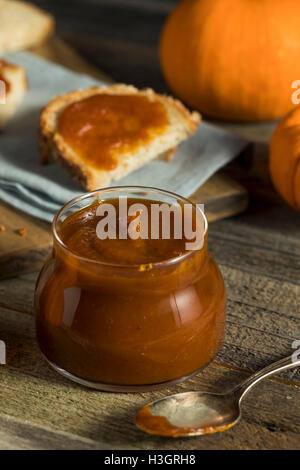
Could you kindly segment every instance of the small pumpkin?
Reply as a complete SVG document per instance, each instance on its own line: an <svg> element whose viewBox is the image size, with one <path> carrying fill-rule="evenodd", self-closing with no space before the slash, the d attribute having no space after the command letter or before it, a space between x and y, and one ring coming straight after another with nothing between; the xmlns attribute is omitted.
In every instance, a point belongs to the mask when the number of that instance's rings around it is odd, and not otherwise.
<svg viewBox="0 0 300 470"><path fill-rule="evenodd" d="M294 106L291 100L292 90L292 82L300 78L300 0L182 0L169 17L163 29L160 42L160 60L163 73L172 92L190 106L197 109L207 115L218 119L236 121L258 121L271 120L285 115Z"/></svg>
<svg viewBox="0 0 300 470"><path fill-rule="evenodd" d="M269 162L271 178L275 187L288 204L300 212L300 107L297 107L280 121L272 137L270 147L270 157Z"/></svg>

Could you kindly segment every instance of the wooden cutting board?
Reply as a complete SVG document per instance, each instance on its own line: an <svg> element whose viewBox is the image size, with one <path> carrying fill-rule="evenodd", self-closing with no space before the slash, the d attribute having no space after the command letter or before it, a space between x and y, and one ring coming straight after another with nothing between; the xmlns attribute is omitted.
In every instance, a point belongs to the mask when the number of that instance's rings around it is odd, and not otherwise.
<svg viewBox="0 0 300 470"><path fill-rule="evenodd" d="M27 272L31 272L40 269L47 255L51 249L51 243L50 224L25 214L0 201L0 279L11 277ZM242 211L247 207L248 199L248 194L245 188L222 172L218 172L199 188L192 197L193 201L205 204L205 210L208 220L212 221L234 215ZM47 44L30 51L49 60L66 66L77 72L89 74L96 78L112 82L112 80L96 68L89 64L83 59L69 46L57 37L53 37Z"/></svg>

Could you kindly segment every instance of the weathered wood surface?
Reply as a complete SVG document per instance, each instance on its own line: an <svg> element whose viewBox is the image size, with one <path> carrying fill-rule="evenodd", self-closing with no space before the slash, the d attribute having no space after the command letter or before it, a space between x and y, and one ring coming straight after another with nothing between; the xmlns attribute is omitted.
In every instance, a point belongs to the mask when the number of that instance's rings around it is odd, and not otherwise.
<svg viewBox="0 0 300 470"><path fill-rule="evenodd" d="M65 450L79 448L82 450L107 450L112 449L112 447L99 441L92 440L65 432L51 429L47 427L26 422L22 419L13 418L13 417L5 415L0 415L0 450L4 449L7 450L33 450Z"/></svg>
<svg viewBox="0 0 300 470"><path fill-rule="evenodd" d="M27 274L0 282L0 339L7 342L7 365L0 368L0 448L65 448L88 449L103 448L107 445L113 448L180 449L300 449L300 371L291 370L263 382L250 392L243 405L243 418L235 427L223 433L204 437L173 440L147 436L136 428L133 422L135 411L147 401L179 391L200 389L222 391L243 379L250 373L292 352L292 340L300 339L299 322L300 262L300 216L283 204L272 188L267 174L267 146L261 145L255 147L255 158L248 167L237 162L227 170L233 177L248 187L251 196L249 207L243 214L210 224L209 233L209 247L221 269L226 283L228 298L228 311L225 343L215 361L197 376L182 384L160 391L136 394L116 394L96 392L74 385L51 371L39 353L35 339L33 308L33 294L37 273ZM86 9L78 0L71 2L59 0L35 2L58 14L58 29L77 43L83 52L107 73L123 74L123 81L131 74L139 85L144 80L162 83L154 66L154 37L174 1L147 0L107 1L85 0ZM131 26L135 13L140 22L136 30ZM267 140L267 133L263 131L257 141ZM140 48L135 41L135 37L140 37ZM129 14L124 4L131 4ZM137 62L144 64L143 73Z"/></svg>
<svg viewBox="0 0 300 470"><path fill-rule="evenodd" d="M0 223L4 228L0 233L0 279L40 269L45 259L51 248L52 242L52 238L50 232L50 224L25 214L22 212L11 207L0 200ZM21 236L20 231L25 228L25 234Z"/></svg>

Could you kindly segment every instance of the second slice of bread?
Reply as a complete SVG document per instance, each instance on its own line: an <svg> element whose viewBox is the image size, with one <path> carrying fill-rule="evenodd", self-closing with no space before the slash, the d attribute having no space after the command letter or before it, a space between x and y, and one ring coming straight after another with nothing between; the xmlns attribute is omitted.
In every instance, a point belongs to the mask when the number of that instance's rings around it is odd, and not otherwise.
<svg viewBox="0 0 300 470"><path fill-rule="evenodd" d="M151 89L139 91L134 87L121 84L117 84L109 87L93 87L83 91L75 91L53 99L42 111L40 121L40 146L42 163L46 163L53 158L60 165L87 190L94 190L108 185L111 181L120 179L141 166L156 158L167 158L179 143L195 132L200 121L200 115L196 112L191 113L178 101L170 97L157 94ZM135 152L123 153L117 156L117 167L111 170L100 169L91 167L71 148L57 131L58 119L60 114L68 105L97 94L106 94L125 95L138 94L146 97L151 101L158 101L162 103L166 111L168 122L165 132L144 145L140 146Z"/></svg>
<svg viewBox="0 0 300 470"><path fill-rule="evenodd" d="M54 30L54 20L53 16L45 12L39 8L27 2L12 0L0 0L0 53L4 52L11 51L33 47L43 43Z"/></svg>

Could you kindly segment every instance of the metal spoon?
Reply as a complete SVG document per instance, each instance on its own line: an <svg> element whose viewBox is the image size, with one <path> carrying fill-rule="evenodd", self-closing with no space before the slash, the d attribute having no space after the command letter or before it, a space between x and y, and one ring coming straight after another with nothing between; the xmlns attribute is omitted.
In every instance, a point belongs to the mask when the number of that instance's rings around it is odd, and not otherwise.
<svg viewBox="0 0 300 470"><path fill-rule="evenodd" d="M204 392L188 392L176 394L156 401L145 406L139 410L136 416L136 424L142 430L150 434L175 437L184 436L194 436L218 432L228 429L238 422L241 416L240 404L242 400L252 387L262 380L269 376L287 369L293 368L300 365L300 359L294 356L290 356L266 367L253 375L227 393L219 394Z"/></svg>

